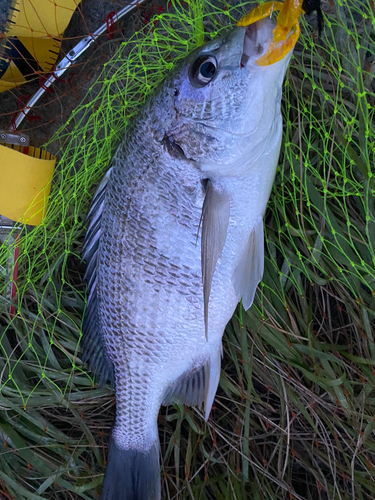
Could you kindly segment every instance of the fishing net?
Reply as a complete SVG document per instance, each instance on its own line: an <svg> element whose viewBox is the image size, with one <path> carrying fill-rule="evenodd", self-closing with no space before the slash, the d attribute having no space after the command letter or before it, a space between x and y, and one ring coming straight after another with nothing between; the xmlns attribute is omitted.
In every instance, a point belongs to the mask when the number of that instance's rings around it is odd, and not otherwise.
<svg viewBox="0 0 375 500"><path fill-rule="evenodd" d="M325 14L323 31L320 37L314 13L301 20L301 34L285 80L283 104L284 132L279 166L265 218L266 269L252 308L245 313L240 305L225 332L222 377L210 421L205 426L200 410L178 406L162 409L159 419L164 498L241 499L375 498L374 390L375 386L373 323L375 307L375 237L373 164L375 148L373 117L375 106L375 13L371 0L321 2ZM98 498L105 468L107 439L114 414L114 393L108 388L100 389L82 363L79 344L86 297L80 256L85 229L85 217L96 186L104 173L131 117L136 115L145 100L181 58L202 42L225 31L253 7L251 3L194 0L186 2L173 1L152 6L154 18L142 28L144 11L133 22L134 35L110 45L110 57L73 70L90 73L89 83L76 90L78 101L69 117L61 109L61 126L43 147L58 157L46 217L38 227L16 225L0 245L0 482L4 498L30 499L51 498ZM10 288L15 287L14 314L10 314ZM41 114L48 104L42 102L36 111ZM30 137L37 125L28 123ZM56 102L64 107L63 94ZM65 93L72 93L65 81Z"/></svg>

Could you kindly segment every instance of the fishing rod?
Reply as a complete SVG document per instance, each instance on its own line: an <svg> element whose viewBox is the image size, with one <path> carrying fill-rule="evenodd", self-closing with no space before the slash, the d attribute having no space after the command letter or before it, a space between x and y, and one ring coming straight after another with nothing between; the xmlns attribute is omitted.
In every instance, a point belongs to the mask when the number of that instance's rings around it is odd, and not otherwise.
<svg viewBox="0 0 375 500"><path fill-rule="evenodd" d="M11 130L16 131L26 116L32 108L43 95L46 91L56 80L60 79L65 72L98 38L101 35L111 27L113 23L117 22L127 14L131 12L137 7L145 3L148 0L132 0L130 4L111 16L111 23L109 23L107 19L94 33L87 36L83 39L73 48L67 54L57 65L55 69L48 78L33 96L29 100L23 109L19 111L12 123Z"/></svg>

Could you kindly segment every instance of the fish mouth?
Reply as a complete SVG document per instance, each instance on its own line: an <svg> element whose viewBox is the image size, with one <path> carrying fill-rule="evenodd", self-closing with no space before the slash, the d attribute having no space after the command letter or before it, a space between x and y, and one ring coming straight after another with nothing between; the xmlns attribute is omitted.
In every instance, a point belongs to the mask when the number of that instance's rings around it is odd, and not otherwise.
<svg viewBox="0 0 375 500"><path fill-rule="evenodd" d="M260 66L267 66L284 59L286 55L292 51L299 37L300 31L299 22L299 18L304 12L304 0L287 0L283 3L272 0L255 7L250 13L246 15L238 22L238 26L246 27L258 21L272 16L273 11L279 11L277 18L277 23L275 29L273 29L273 37L266 53L255 61Z"/></svg>
<svg viewBox="0 0 375 500"><path fill-rule="evenodd" d="M266 18L249 25L246 27L243 45L243 51L241 59L241 67L245 67L249 62L254 62L266 53L273 39L273 31L276 25L270 18Z"/></svg>

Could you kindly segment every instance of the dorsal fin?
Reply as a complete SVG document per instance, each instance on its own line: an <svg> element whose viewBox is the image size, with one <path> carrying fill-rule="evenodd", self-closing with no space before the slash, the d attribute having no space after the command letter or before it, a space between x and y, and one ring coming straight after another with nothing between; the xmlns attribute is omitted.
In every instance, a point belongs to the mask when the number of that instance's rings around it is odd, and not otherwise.
<svg viewBox="0 0 375 500"><path fill-rule="evenodd" d="M234 288L239 298L242 298L242 302L245 310L249 309L253 302L257 286L262 279L264 268L264 246L263 223L263 218L260 216L257 220L251 233L249 239L241 257L234 271L232 279Z"/></svg>
<svg viewBox="0 0 375 500"><path fill-rule="evenodd" d="M87 284L88 299L83 321L83 328L82 347L83 353L82 360L88 363L100 385L103 386L109 378L113 387L114 385L114 370L113 365L106 355L105 350L105 345L99 327L98 308L97 281L97 261L101 230L101 220L103 209L105 195L111 169L109 169L100 184L93 199L91 207L88 213L87 218L89 225L84 242L82 260L86 261L86 271L84 277Z"/></svg>
<svg viewBox="0 0 375 500"><path fill-rule="evenodd" d="M185 404L189 406L199 405L204 402L205 406L205 418L208 419L217 389L220 377L221 359L221 348L213 353L206 363L197 370L192 372L185 373L174 382L166 391L162 404L167 405L175 403Z"/></svg>
<svg viewBox="0 0 375 500"><path fill-rule="evenodd" d="M215 188L210 180L206 178L206 190L205 197L202 209L202 225L201 256L202 276L204 299L204 317L206 340L208 336L208 306L212 280L218 258L221 256L226 239L230 213L230 202L229 197L226 193Z"/></svg>

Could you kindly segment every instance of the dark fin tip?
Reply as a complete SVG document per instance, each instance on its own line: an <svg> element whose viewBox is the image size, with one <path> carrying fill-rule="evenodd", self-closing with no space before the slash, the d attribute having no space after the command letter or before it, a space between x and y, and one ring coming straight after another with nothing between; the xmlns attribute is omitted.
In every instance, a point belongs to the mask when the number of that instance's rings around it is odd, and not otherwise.
<svg viewBox="0 0 375 500"><path fill-rule="evenodd" d="M109 451L108 463L105 475L102 493L101 500L160 500L161 495L160 482L159 447L158 442L154 443L150 450L144 453L135 449L128 450L124 450L118 447L112 438Z"/></svg>

